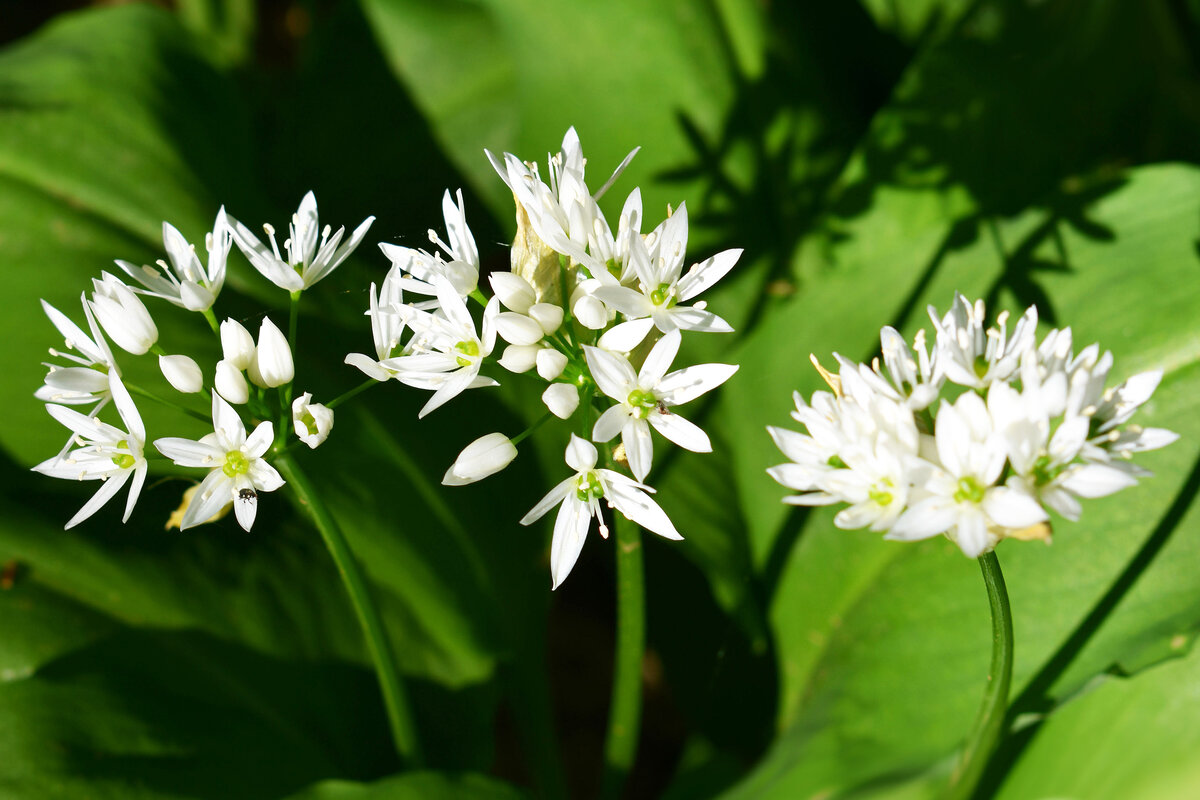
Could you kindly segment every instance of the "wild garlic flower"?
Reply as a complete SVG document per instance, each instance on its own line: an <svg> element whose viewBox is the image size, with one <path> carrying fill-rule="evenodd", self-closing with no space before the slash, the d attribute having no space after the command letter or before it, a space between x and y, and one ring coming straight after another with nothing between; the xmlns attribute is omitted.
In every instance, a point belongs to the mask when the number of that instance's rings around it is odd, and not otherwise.
<svg viewBox="0 0 1200 800"><path fill-rule="evenodd" d="M44 312L64 339L65 352L54 348L49 349L50 356L66 360L71 366L46 364L49 371L42 386L34 394L41 401L74 405L94 404L93 417L111 398L109 372L119 373L113 354L98 325L85 295L81 295L81 304L91 335L86 333L65 315L45 301L41 301Z"/></svg>
<svg viewBox="0 0 1200 800"><path fill-rule="evenodd" d="M572 434L565 453L565 462L576 474L559 483L520 520L522 525L531 525L556 505L560 506L555 524L551 550L552 589L556 589L566 578L577 560L593 518L597 520L601 536L607 539L608 529L604 521L600 500L644 528L666 538L678 540L683 539L662 509L646 494L655 492L652 488L609 469L597 468L598 452L590 442Z"/></svg>
<svg viewBox="0 0 1200 800"><path fill-rule="evenodd" d="M653 446L650 439L650 426L672 442L694 452L711 452L711 442L702 429L673 412L672 407L688 402L722 384L737 371L737 365L703 364L667 373L678 352L681 340L680 332L676 330L662 337L651 350L637 373L627 359L596 347L585 347L588 365L597 385L604 394L617 401L597 419L591 436L595 441L607 442L620 433L630 468L640 482L648 474L653 456Z"/></svg>
<svg viewBox="0 0 1200 800"><path fill-rule="evenodd" d="M184 530L209 521L227 505L233 502L236 519L243 530L250 531L256 517L258 493L275 491L284 484L282 477L263 457L273 442L274 430L271 421L262 421L248 437L237 411L218 395L214 394L212 403L213 431L198 440L171 437L154 440L154 445L162 454L180 466L210 469L184 514L180 528Z"/></svg>
<svg viewBox="0 0 1200 800"><path fill-rule="evenodd" d="M158 268L147 266L138 267L129 262L118 259L114 262L144 288L133 290L142 294L161 298L190 311L205 312L211 308L224 285L228 253L232 245L232 237L223 206L218 213L213 230L205 236L205 247L208 255L207 266L201 262L193 245L170 223L163 221L163 241L170 263L160 259L156 263Z"/></svg>
<svg viewBox="0 0 1200 800"><path fill-rule="evenodd" d="M460 295L465 297L475 290L478 283L480 267L478 249L467 223L461 189L453 198L447 189L443 197L443 213L449 242L444 241L432 228L428 232L429 241L443 252L433 254L425 251L382 242L379 247L398 272L406 276L404 288L421 295L435 295L434 281L437 276L447 279ZM443 259L442 253L450 259Z"/></svg>
<svg viewBox="0 0 1200 800"><path fill-rule="evenodd" d="M358 247L374 220L373 216L367 218L354 230L346 243L341 242L346 228L342 227L331 234L331 227L320 228L315 197L311 190L304 197L289 226L288 236L281 252L276 239L274 227L269 224L262 226L270 242L270 248L266 247L248 227L232 217L227 216L234 240L251 264L265 277L277 286L293 293L308 289L333 271Z"/></svg>
<svg viewBox="0 0 1200 800"><path fill-rule="evenodd" d="M69 452L47 460L32 469L51 477L74 480L99 480L103 483L93 496L64 526L68 529L89 518L129 483L129 492L122 520L127 521L136 503L145 480L147 465L144 455L145 429L139 413L128 392L115 371L110 371L106 377L111 395L125 428L121 429L61 405L47 404L46 409L56 420L72 431L72 442L78 446Z"/></svg>
<svg viewBox="0 0 1200 800"><path fill-rule="evenodd" d="M435 283L439 308L436 312L428 312L409 306L401 306L399 310L407 326L414 330L414 339L400 356L380 361L380 367L394 372L398 381L417 388L434 390L434 394L418 414L420 419L469 388L497 385L496 380L479 375L482 361L493 352L496 336L496 318L499 312L499 301L493 297L483 312L481 332L477 333L475 324L464 302L447 279L438 276Z"/></svg>
<svg viewBox="0 0 1200 800"><path fill-rule="evenodd" d="M104 272L101 280L93 280L94 291L90 304L97 320L111 339L124 350L134 355L144 355L158 340L158 330L150 314L136 294L126 285L110 273Z"/></svg>
<svg viewBox="0 0 1200 800"><path fill-rule="evenodd" d="M326 440L332 428L334 421L334 411L323 404L311 403L312 393L306 392L292 402L292 420L297 437L311 449L314 449Z"/></svg>
<svg viewBox="0 0 1200 800"><path fill-rule="evenodd" d="M810 406L797 394L795 419L806 427L805 434L773 427L768 430L789 461L767 470L779 483L800 493L785 502L802 505L849 504L833 520L841 528L870 528L889 539L910 541L945 534L972 558L989 551L1005 538L1050 540L1050 511L1074 522L1081 516L1081 499L1102 497L1128 487L1149 472L1129 461L1134 453L1165 446L1178 438L1172 432L1130 424L1131 417L1150 397L1162 375L1156 370L1142 373L1113 388L1105 388L1113 357L1093 345L1074 355L1070 329L1050 331L1039 346L1035 340L1036 309L1031 307L1008 335L1003 313L997 327L986 328L983 302L971 303L957 294L952 312L943 317L928 309L938 335L932 353L925 351L924 332L918 333L911 348L899 333L886 327L880 336L885 366L859 364L839 357L839 374L822 373L833 391L815 393ZM942 397L935 411L931 405L951 383L970 388L952 390L957 399Z"/></svg>

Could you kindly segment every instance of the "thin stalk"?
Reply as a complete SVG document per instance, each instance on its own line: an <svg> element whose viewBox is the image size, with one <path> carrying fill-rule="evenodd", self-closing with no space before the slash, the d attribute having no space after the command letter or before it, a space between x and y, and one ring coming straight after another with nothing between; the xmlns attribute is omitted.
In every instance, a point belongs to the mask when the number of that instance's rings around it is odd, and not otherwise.
<svg viewBox="0 0 1200 800"><path fill-rule="evenodd" d="M610 800L619 797L635 761L640 733L642 666L645 642L645 602L643 556L640 528L618 513L614 513L616 562L617 632L613 685L605 750L605 766L600 797Z"/></svg>
<svg viewBox="0 0 1200 800"><path fill-rule="evenodd" d="M991 665L980 708L975 722L950 781L946 797L952 800L965 800L971 797L1004 730L1013 662L1013 628L1009 601L1001 568L994 551L978 557L991 608L993 643Z"/></svg>
<svg viewBox="0 0 1200 800"><path fill-rule="evenodd" d="M211 423L211 416L181 405L140 387L134 384L126 383L125 386L132 394L136 394L177 409L188 415L205 422Z"/></svg>
<svg viewBox="0 0 1200 800"><path fill-rule="evenodd" d="M372 378L367 380L335 398L325 405L332 410L342 403L354 397L360 393L376 385L380 382Z"/></svg>
<svg viewBox="0 0 1200 800"><path fill-rule="evenodd" d="M333 558L351 601L366 640L383 696L386 711L396 750L403 764L408 767L420 767L422 757L411 710L394 655L379 613L358 562L334 519L315 491L307 476L288 454L280 454L273 463L291 487L299 501L307 510Z"/></svg>
<svg viewBox="0 0 1200 800"><path fill-rule="evenodd" d="M203 311L203 315L210 327L216 335L220 336L220 327L213 311L210 308Z"/></svg>

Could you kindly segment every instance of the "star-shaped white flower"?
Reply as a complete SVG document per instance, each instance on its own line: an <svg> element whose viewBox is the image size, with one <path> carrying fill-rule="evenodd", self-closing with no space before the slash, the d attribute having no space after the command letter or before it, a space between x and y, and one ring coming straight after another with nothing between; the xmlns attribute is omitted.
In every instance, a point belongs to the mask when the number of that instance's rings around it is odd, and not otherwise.
<svg viewBox="0 0 1200 800"><path fill-rule="evenodd" d="M434 390L434 394L418 414L422 418L468 388L498 385L496 381L479 374L483 360L493 351L496 339L496 319L499 313L499 300L493 297L486 306L483 315L481 332L477 334L475 324L463 300L447 279L439 276L434 280L439 306L436 312L427 312L411 306L401 306L397 309L408 326L414 330L414 336L405 347L405 355L380 360L379 367L394 374L398 381L417 388Z"/></svg>
<svg viewBox="0 0 1200 800"><path fill-rule="evenodd" d="M711 452L711 443L702 429L671 411L672 407L683 404L721 385L738 370L737 365L717 364L696 365L666 374L680 347L681 334L677 329L665 335L654 345L636 374L627 358L596 347L585 346L585 355L591 375L602 392L618 402L599 417L592 433L593 440L606 443L620 432L631 471L638 480L644 480L651 466L653 450L649 432L651 425L666 438L684 448L696 452Z"/></svg>
<svg viewBox="0 0 1200 800"><path fill-rule="evenodd" d="M142 294L161 298L187 310L203 312L211 308L220 292L225 281L227 257L232 245L232 237L223 206L219 211L212 231L205 236L205 244L208 255L207 267L200 262L196 250L172 224L163 221L163 242L171 264L159 259L158 268L148 266L139 267L129 262L117 259L115 263L145 288L133 290Z"/></svg>
<svg viewBox="0 0 1200 800"><path fill-rule="evenodd" d="M279 473L262 458L272 444L274 432L271 421L262 421L248 437L244 426L236 410L214 392L212 408L214 431L197 440L172 437L155 440L154 445L162 454L181 466L209 468L210 472L202 482L184 514L180 528L184 530L209 521L226 505L232 501L237 520L243 529L250 531L256 516L258 492L271 492L285 484Z"/></svg>
<svg viewBox="0 0 1200 800"><path fill-rule="evenodd" d="M940 319L932 306L928 306L928 313L937 332L934 365L935 377L944 377L954 383L972 388L983 389L995 381L1007 380L1017 371L1024 353L1035 348L1036 329L1038 318L1036 306L1030 306L1015 326L1010 336L1007 330L1008 312L1002 312L997 319L997 327L985 328L985 306L982 299L972 304L962 295L956 293L954 304L950 312Z"/></svg>
<svg viewBox="0 0 1200 800"><path fill-rule="evenodd" d="M90 415L95 416L111 397L108 375L112 372L120 374L112 352L100 329L85 295L81 295L81 303L90 331L90 336L61 312L43 300L42 305L47 316L63 337L67 352L51 348L49 352L52 357L64 359L76 365L65 367L55 364L45 364L49 370L43 385L34 394L41 401L73 405L96 404Z"/></svg>
<svg viewBox="0 0 1200 800"><path fill-rule="evenodd" d="M661 332L666 333L676 329L716 332L732 332L732 328L725 320L703 308L703 303L688 306L678 305L692 299L724 277L737 262L742 252L738 249L726 250L692 267L683 275L688 229L686 204L681 204L678 210L644 240L636 236L628 238L629 259L637 275L638 290L626 286L608 285L597 288L591 294L631 319L650 317Z"/></svg>
<svg viewBox="0 0 1200 800"><path fill-rule="evenodd" d="M449 257L448 261L439 253L430 254L424 250L380 242L379 247L399 272L408 276L403 287L418 294L435 295L433 283L437 275L448 280L463 298L476 289L480 270L478 250L465 218L465 210L461 189L456 193L457 204L447 189L443 198L443 213L449 242L444 241L432 228L428 233L430 241Z"/></svg>
<svg viewBox="0 0 1200 800"><path fill-rule="evenodd" d="M375 218L370 216L354 230L346 243L341 243L345 228L341 227L331 235L330 225L320 229L315 196L310 190L304 197L289 226L289 237L285 240L283 254L279 250L273 226L263 225L272 246L268 249L245 225L231 217L227 217L236 243L253 266L265 277L279 287L294 292L309 288L336 269L360 244Z"/></svg>
<svg viewBox="0 0 1200 800"><path fill-rule="evenodd" d="M127 431L60 405L47 404L47 411L58 421L73 431L72 441L80 445L68 453L46 460L32 469L51 477L79 480L103 480L95 495L66 523L65 528L70 528L88 518L109 501L128 482L130 486L123 521L127 521L137 501L146 476L147 464L144 456L145 430L141 417L128 392L114 370L107 374L110 393Z"/></svg>
<svg viewBox="0 0 1200 800"><path fill-rule="evenodd" d="M608 529L603 520L601 500L640 526L665 538L677 540L683 539L664 512L647 494L652 488L611 470L596 468L598 453L591 443L572 434L565 455L566 463L577 473L558 484L520 521L522 525L529 525L542 517L555 505L560 505L554 528L551 552L552 588L557 588L566 578L577 560L593 518L598 521L600 534L607 539Z"/></svg>
<svg viewBox="0 0 1200 800"><path fill-rule="evenodd" d="M936 418L935 438L937 463L927 462L924 478L915 480L917 487L910 496L917 500L897 521L885 538L904 541L920 540L945 532L969 557L976 557L992 549L1007 532L1028 528L1049 518L1047 513L1030 494L1018 485L995 486L1007 459L1005 436L996 431L982 399L973 392L966 392L952 405L943 400Z"/></svg>

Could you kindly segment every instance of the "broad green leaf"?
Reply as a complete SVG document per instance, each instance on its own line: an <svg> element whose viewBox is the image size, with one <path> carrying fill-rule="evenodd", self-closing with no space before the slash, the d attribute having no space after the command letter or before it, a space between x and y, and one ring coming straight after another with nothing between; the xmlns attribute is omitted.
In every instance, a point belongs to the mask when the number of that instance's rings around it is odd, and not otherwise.
<svg viewBox="0 0 1200 800"><path fill-rule="evenodd" d="M827 512L811 518L785 569L772 610L784 682L781 720L787 729L763 764L734 796L788 796L906 778L950 757L971 719L989 656L987 610L976 568L944 540L909 546L887 543L868 533L836 531ZM1161 521L1197 456L1194 439L1199 347L1193 331L1164 321L1184 318L1200 301L1191 273L1194 269L1200 175L1190 168L1163 166L1133 172L1124 185L1086 207L1084 233L1055 218L1054 209L988 221L1008 251L1051 262L1067 253L1065 268L1039 280L1060 322L1072 326L1079 346L1097 339L1114 348L1121 375L1156 367L1167 373L1142 423L1169 427L1183 434L1183 441L1143 460L1160 474L1118 497L1091 502L1078 525L1060 524L1052 548L1009 543L999 550L1009 581L1018 639L1014 697L1082 621ZM901 191L878 195L875 209L830 249L837 266L797 304L808 310L774 316L747 350L745 369L755 370L755 391L787 398L787 383L810 390L813 384L771 357L773 343L784 338L828 342L844 328L822 328L822 320L853 319L850 331L870 330L851 287L854 282L895 280L901 290L885 299L895 308L914 278L903 257L879 262L874 247L931 258L948 230L942 193ZM1079 689L1091 676L1127 661L1144 664L1143 652L1199 625L1195 582L1174 564L1195 558L1195 543L1175 535L1096 634L1043 691L1060 698ZM946 254L921 296L940 303L955 289L980 297L1004 268L991 241L976 239ZM771 457L745 430L743 450L749 460ZM1107 290L1131 264L1138 264L1138 280L1124 283L1119 294ZM1189 528L1188 519L1167 519L1165 535ZM871 346L860 339L844 350L858 356ZM869 223L888 219L900 222L892 231Z"/></svg>
<svg viewBox="0 0 1200 800"><path fill-rule="evenodd" d="M1034 796L1085 797L1100 800L1136 797L1148 800L1166 800L1193 796L1200 791L1200 770L1193 755L1200 744L1200 719L1192 712L1195 696L1200 687L1200 657L1194 649L1186 658L1177 658L1141 673L1134 679L1111 677L1067 705L1046 722L995 796L1002 798L1021 798Z"/></svg>

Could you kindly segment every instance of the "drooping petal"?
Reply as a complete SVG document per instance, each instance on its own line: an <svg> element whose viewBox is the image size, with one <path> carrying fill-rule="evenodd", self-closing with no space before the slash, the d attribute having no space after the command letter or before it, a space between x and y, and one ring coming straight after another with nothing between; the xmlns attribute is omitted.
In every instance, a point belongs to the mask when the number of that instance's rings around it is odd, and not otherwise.
<svg viewBox="0 0 1200 800"><path fill-rule="evenodd" d="M562 502L575 487L578 476L571 476L555 486L519 521L521 525L529 525L541 518L552 508Z"/></svg>
<svg viewBox="0 0 1200 800"><path fill-rule="evenodd" d="M683 448L695 452L706 453L712 451L711 443L706 433L693 423L674 413L662 413L655 411L650 414L647 421L664 437Z"/></svg>
<svg viewBox="0 0 1200 800"><path fill-rule="evenodd" d="M632 486L614 481L610 477L620 474L605 470L601 470L602 476L609 479L607 495L612 502L615 509L640 526L665 538L675 540L683 539L669 518L659 505L644 492Z"/></svg>
<svg viewBox="0 0 1200 800"><path fill-rule="evenodd" d="M643 481L651 468L653 456L653 445L650 437L649 426L645 420L629 418L622 429L622 440L631 472L639 481Z"/></svg>
<svg viewBox="0 0 1200 800"><path fill-rule="evenodd" d="M221 469L213 469L199 485L186 510L180 525L181 531L207 522L220 512L222 508L232 500L234 483L232 479L226 476Z"/></svg>
<svg viewBox="0 0 1200 800"><path fill-rule="evenodd" d="M69 529L90 517L118 493L127 481L130 475L130 470L122 470L121 472L102 482L100 487L87 502L65 525L63 529Z"/></svg>
<svg viewBox="0 0 1200 800"><path fill-rule="evenodd" d="M568 495L562 503L555 522L551 550L552 590L557 588L568 576L579 556L591 525L591 518L588 512L588 506L573 496Z"/></svg>

